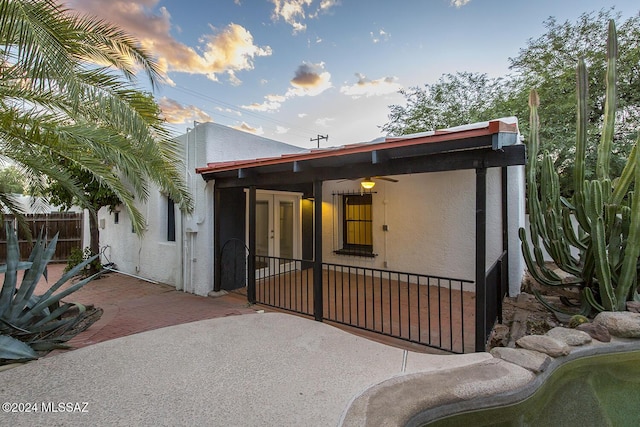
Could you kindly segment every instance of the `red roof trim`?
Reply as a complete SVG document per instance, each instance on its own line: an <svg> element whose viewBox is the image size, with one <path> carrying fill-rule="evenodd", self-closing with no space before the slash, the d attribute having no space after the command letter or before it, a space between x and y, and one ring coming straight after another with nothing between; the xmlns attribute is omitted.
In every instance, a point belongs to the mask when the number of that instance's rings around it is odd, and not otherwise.
<svg viewBox="0 0 640 427"><path fill-rule="evenodd" d="M442 142L454 140L492 135L501 132L517 133L517 125L498 120L490 121L486 127L457 130L439 130L429 135L414 137L387 138L384 142L352 144L337 148L315 149L301 153L286 154L276 157L257 159L210 163L205 167L197 168L196 172L200 174L227 171L253 167L273 165L295 161L300 161L369 152L386 149L404 147Z"/></svg>

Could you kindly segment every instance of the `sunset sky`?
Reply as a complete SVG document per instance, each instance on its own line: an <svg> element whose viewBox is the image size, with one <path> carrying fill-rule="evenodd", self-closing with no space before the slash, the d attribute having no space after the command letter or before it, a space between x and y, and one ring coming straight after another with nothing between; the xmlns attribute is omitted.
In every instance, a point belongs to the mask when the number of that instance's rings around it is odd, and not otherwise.
<svg viewBox="0 0 640 427"><path fill-rule="evenodd" d="M614 6L626 18L639 12L638 0L394 0L67 0L67 6L114 23L136 36L157 59L166 75L166 82L154 94L175 136L193 126L193 121L211 121L303 147L316 146L309 139L328 134L330 140L321 142L321 146L332 146L371 140L382 135L380 127L386 123L390 105L405 103L398 90L435 82L442 74L463 71L486 73L492 78L508 74L509 57L515 57L528 40L544 33L543 21L552 15L559 21L575 21L580 14Z"/></svg>

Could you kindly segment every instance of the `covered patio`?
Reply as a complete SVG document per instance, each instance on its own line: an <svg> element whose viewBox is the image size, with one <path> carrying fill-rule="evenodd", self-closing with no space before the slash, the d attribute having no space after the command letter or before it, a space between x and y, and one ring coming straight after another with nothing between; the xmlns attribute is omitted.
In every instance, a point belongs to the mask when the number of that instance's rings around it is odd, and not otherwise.
<svg viewBox="0 0 640 427"><path fill-rule="evenodd" d="M523 189L524 146L518 142L517 125L507 120L497 120L447 130L390 139L380 142L356 144L271 158L210 164L197 170L206 181L214 181L214 216L215 290L246 287L248 300L311 316L317 320L339 323L454 353L485 350L488 334L501 313L501 302L508 289L520 289L521 268L510 268L510 259L518 263L519 249L512 237L521 220L512 214L521 210L519 197ZM410 176L428 180L433 172L474 171L473 179L475 200L471 201L474 236L464 236L473 242L473 277L455 277L455 272L445 274L420 271L423 265L396 270L389 268L386 255L383 259L376 253L355 254L329 247L332 221L327 219L327 211L334 208L327 193L341 180L357 180L367 177L394 177ZM300 195L300 215L301 242L293 257L273 256L260 250L256 230L259 225L258 198L261 191L296 193ZM487 171L497 176L498 206L487 205ZM403 250L417 260L427 244L419 240L407 242ZM388 232L387 219L366 233ZM420 185L411 189L412 197L419 197ZM334 191L334 198L354 194ZM449 194L452 201L467 195ZM327 253L346 261L336 263ZM347 242L346 231L339 238ZM429 247L430 254L439 249ZM409 209L413 200L406 200Z"/></svg>

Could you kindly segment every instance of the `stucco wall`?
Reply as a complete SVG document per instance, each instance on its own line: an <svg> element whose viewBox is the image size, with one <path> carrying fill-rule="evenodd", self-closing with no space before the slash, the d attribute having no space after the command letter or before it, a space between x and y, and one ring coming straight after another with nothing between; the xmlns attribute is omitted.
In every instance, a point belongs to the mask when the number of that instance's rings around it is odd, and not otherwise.
<svg viewBox="0 0 640 427"><path fill-rule="evenodd" d="M394 176L399 182L376 181L372 201L374 258L367 258L335 254L334 251L341 248L340 231L339 196L333 193L359 191L359 181L338 181L326 182L323 186L323 258L325 262L433 275L475 281L475 186L476 174L474 170L466 170L423 174ZM502 251L501 169L488 169L487 178L487 241L486 268L490 268ZM513 236L517 242L517 230L524 219L519 213L524 203L517 190L519 177L517 169L508 173L512 187L509 202L511 270L510 293L515 294L519 291L522 274L522 265L519 246L514 246ZM389 231L382 231L385 223Z"/></svg>
<svg viewBox="0 0 640 427"><path fill-rule="evenodd" d="M190 214L182 215L177 207L175 211L176 242L168 242L166 236L166 198L158 188L151 187L149 201L137 205L146 219L146 233L140 238L131 232L131 221L124 209L120 209L120 224L114 224L114 216L105 208L100 211L99 218L104 220L105 228L100 230L101 247L105 248L105 259L114 262L120 271L174 286L187 292L205 295L213 289L213 241L213 182L206 183L194 170L211 162L260 158L301 151L301 148L271 140L213 123L202 123L175 139L185 148L183 154L186 161L185 178L194 202L194 211Z"/></svg>

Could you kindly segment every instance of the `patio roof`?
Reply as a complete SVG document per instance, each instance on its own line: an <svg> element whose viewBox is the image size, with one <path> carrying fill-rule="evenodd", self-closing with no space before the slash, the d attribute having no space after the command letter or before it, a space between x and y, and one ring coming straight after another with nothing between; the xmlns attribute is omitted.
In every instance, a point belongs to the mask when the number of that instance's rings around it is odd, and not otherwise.
<svg viewBox="0 0 640 427"><path fill-rule="evenodd" d="M524 146L519 143L517 124L515 118L506 118L429 132L385 139L381 142L359 143L330 148L318 149L275 157L212 163L195 170L206 180L216 180L216 187L244 187L252 185L274 185L307 183L317 180L349 179L368 176L393 175L439 171L522 165L525 161Z"/></svg>

